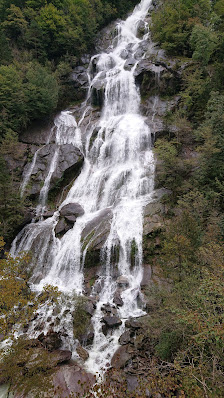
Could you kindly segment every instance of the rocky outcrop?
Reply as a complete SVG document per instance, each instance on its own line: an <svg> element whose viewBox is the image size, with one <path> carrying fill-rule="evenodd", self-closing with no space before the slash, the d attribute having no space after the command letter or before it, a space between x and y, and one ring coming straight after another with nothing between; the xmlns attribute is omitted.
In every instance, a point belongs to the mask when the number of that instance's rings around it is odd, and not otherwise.
<svg viewBox="0 0 224 398"><path fill-rule="evenodd" d="M107 316L102 319L102 320L108 328L112 328L120 326L122 323L120 319L118 317L114 316Z"/></svg>
<svg viewBox="0 0 224 398"><path fill-rule="evenodd" d="M62 145L58 148L57 144L48 144L39 149L34 167L32 171L29 186L27 190L28 195L35 196L39 195L43 182L46 178L49 172L50 166L54 155L56 150L59 151L57 163L54 171L51 178L50 185L50 189L60 182L60 180L66 177L66 174L71 173L74 175L76 175L80 169L83 162L83 156L78 148L77 148L71 144L66 144ZM24 169L23 175L25 176L28 173L32 163L27 163Z"/></svg>
<svg viewBox="0 0 224 398"><path fill-rule="evenodd" d="M149 235L154 232L162 229L164 224L164 217L166 213L167 210L165 205L161 203L161 199L165 194L169 194L171 192L166 189L161 189L155 190L154 195L151 202L147 205L145 206L144 211L143 235Z"/></svg>
<svg viewBox="0 0 224 398"><path fill-rule="evenodd" d="M81 216L84 214L84 210L82 206L78 203L70 203L66 205L65 205L61 208L59 212L61 217L63 217L69 222L75 223L77 217Z"/></svg>
<svg viewBox="0 0 224 398"><path fill-rule="evenodd" d="M116 369L123 369L128 363L131 360L132 356L131 352L130 351L129 346L125 345L120 347L119 348L114 355L111 361L111 366Z"/></svg>
<svg viewBox="0 0 224 398"><path fill-rule="evenodd" d="M51 352L51 351L59 349L62 345L62 341L60 333L56 332L55 332L52 330L50 330L46 335L43 333L41 333L38 337L38 339L41 343L44 348Z"/></svg>
<svg viewBox="0 0 224 398"><path fill-rule="evenodd" d="M104 209L97 214L91 221L86 224L86 226L82 232L83 251L86 251L85 258L85 267L92 267L97 265L100 261L100 250L103 246L109 234L110 230L110 224L112 220L113 214L111 209Z"/></svg>
<svg viewBox="0 0 224 398"><path fill-rule="evenodd" d="M53 130L54 126L53 120L43 120L41 121L35 122L26 130L20 135L20 140L22 143L39 146L40 145L44 145L48 142L53 142L54 140Z"/></svg>
<svg viewBox="0 0 224 398"><path fill-rule="evenodd" d="M69 229L71 229L76 221L76 219L84 214L84 210L80 204L76 203L70 203L66 205L65 205L60 209L59 214L59 220L55 227L55 232L56 236L61 236L65 234Z"/></svg>
<svg viewBox="0 0 224 398"><path fill-rule="evenodd" d="M54 397L59 398L66 398L71 395L75 397L84 396L87 391L92 387L96 380L95 376L89 373L84 370L77 364L68 364L70 365L63 366L59 368L52 378L54 387Z"/></svg>

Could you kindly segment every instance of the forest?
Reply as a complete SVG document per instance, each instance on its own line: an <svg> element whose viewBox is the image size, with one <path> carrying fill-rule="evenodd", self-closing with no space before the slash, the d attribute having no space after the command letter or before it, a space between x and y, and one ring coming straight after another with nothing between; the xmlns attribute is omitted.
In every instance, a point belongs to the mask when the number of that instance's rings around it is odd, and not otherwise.
<svg viewBox="0 0 224 398"><path fill-rule="evenodd" d="M181 85L176 93L179 97L178 107L173 111L167 111L164 120L166 132L155 141L154 152L158 160L156 168L156 188L166 188L167 194L161 199L166 211L163 228L144 237L143 248L144 261L159 267L163 278L173 287L169 289L150 286L145 290L151 304L150 318L144 321L144 333L149 342L151 359L151 368L135 395L124 391L118 384L112 394L108 385L98 393L98 397L144 397L146 389L152 388L151 398L185 397L190 398L222 398L224 393L224 74L224 0L156 0L149 25L153 40L182 71ZM13 153L19 158L19 139L21 132L37 120L46 119L67 105L65 80L83 54L93 52L96 33L113 20L124 17L136 4L136 0L123 1L115 0L28 0L0 1L0 43L1 49L0 60L0 234L2 238L0 248L9 247L27 208L30 204L30 197L21 198L18 191L18 176L8 170L7 155ZM0 306L5 316L0 332L7 335L18 317L11 313L18 300L24 305L31 300L35 301L34 310L38 305L27 285L29 276L25 270L29 255L20 259L4 258L0 261L0 274L9 275L6 286L1 285ZM19 354L17 345L7 358L3 367L3 379L12 383L16 373L16 383L26 383L29 389L38 372L42 374L45 368L36 368L22 380L19 368L13 358ZM47 286L45 294L56 300L58 292ZM21 312L21 318L24 322L31 314ZM14 361L14 368L10 369L10 361ZM175 124L175 130L170 129Z"/></svg>

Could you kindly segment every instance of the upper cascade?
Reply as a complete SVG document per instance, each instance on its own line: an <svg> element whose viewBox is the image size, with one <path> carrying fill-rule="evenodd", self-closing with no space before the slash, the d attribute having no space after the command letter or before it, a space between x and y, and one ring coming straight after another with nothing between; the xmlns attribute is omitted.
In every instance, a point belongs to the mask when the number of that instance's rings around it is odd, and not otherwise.
<svg viewBox="0 0 224 398"><path fill-rule="evenodd" d="M142 254L143 208L151 200L154 188L154 171L155 165L152 149L151 132L140 113L140 94L135 82L134 72L139 60L144 58L143 46L149 35L146 24L143 38L138 38L138 28L145 20L152 0L142 0L129 17L117 25L117 34L113 42L113 46L104 53L96 55L92 58L89 68L89 93L83 108L83 116L77 125L74 115L69 111L64 111L54 121L55 142L57 147L41 192L37 213L39 220L28 225L19 234L13 243L11 254L16 255L22 251L32 251L35 263L31 280L33 289L40 290L47 284L55 286L68 295L74 291L80 295L83 291L83 268L85 264L85 255L89 242L83 244L83 233L104 211L111 213L108 223L109 232L101 251L102 264L100 274L101 287L98 293L93 285L92 294L98 301L92 319L95 337L92 346L88 347L89 358L85 365L90 371L102 373L106 370L111 359L118 346L118 339L124 329L124 321L130 316L140 316L144 313L139 303L141 295L140 287L142 276ZM51 179L58 162L60 145L69 143L75 145L84 153L85 158L82 170L74 182L65 199L51 217L43 219L43 210L47 203L47 198ZM120 292L123 305L117 309L117 315L123 322L110 336L105 336L102 330L103 305L112 304L118 288L118 281L121 276L125 281ZM96 85L99 80L103 90L103 104L99 121L88 125L86 129L86 142L82 138L80 129ZM60 239L55 232L64 207L70 203L79 204L84 211L76 217L74 224ZM119 247L119 255L115 264L112 258L113 250ZM133 244L135 248L134 264L131 260ZM22 186L22 191L30 176L28 176ZM69 344L75 351L75 341ZM31 167L39 154L35 154Z"/></svg>

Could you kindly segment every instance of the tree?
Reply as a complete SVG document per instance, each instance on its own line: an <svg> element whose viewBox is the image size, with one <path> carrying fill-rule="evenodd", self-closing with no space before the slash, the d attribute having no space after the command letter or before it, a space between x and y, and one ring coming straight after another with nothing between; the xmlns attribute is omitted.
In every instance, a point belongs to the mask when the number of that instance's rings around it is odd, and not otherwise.
<svg viewBox="0 0 224 398"><path fill-rule="evenodd" d="M0 137L9 129L16 131L18 131L21 127L26 125L28 119L27 116L25 104L25 96L22 77L21 72L18 71L14 65L3 66L3 64L0 68L0 128Z"/></svg>
<svg viewBox="0 0 224 398"><path fill-rule="evenodd" d="M12 3L9 9L8 8L8 13L7 18L3 23L2 25L8 37L9 37L14 41L18 42L20 38L24 35L28 25L26 20L21 9L13 4Z"/></svg>
<svg viewBox="0 0 224 398"><path fill-rule="evenodd" d="M218 38L216 34L211 30L211 28L200 25L198 24L194 26L190 39L190 43L193 50L193 52L192 59L201 62L202 65L206 66L209 62L217 46L218 42Z"/></svg>
<svg viewBox="0 0 224 398"><path fill-rule="evenodd" d="M59 89L57 81L54 75L50 73L47 69L36 62L32 62L27 65L26 79L26 83L24 85L24 91L26 98L26 102L27 112L30 118L35 119L40 119L49 114L56 108L58 100L58 93Z"/></svg>
<svg viewBox="0 0 224 398"><path fill-rule="evenodd" d="M185 210L178 216L172 219L172 222L167 224L166 230L164 234L164 238L162 250L162 262L167 270L168 274L171 273L171 275L178 275L178 280L181 281L184 275L188 273L194 265L196 258L196 249L199 247L201 235L201 231L200 226L197 220L195 220L189 212ZM176 273L175 269L179 270Z"/></svg>

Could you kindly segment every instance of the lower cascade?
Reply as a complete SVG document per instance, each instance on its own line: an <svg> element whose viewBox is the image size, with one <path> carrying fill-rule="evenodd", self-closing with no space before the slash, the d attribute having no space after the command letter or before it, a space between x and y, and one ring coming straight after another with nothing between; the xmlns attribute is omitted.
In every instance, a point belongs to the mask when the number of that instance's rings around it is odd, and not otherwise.
<svg viewBox="0 0 224 398"><path fill-rule="evenodd" d="M78 357L77 342L73 336L72 311L71 296L84 294L84 272L87 255L93 241L100 246L100 266L97 272L98 276L89 295L90 302L94 304L91 321L94 333L93 341L85 346L89 356L85 363L86 369L93 373L102 375L110 365L112 357L119 346L119 338L124 331L127 318L144 316L144 300L141 294L142 260L143 209L153 199L155 162L153 157L151 132L140 112L140 94L135 82L135 70L138 62L144 58L144 42L150 37L145 21L152 0L142 0L127 19L117 24L117 33L113 40L113 45L104 52L92 57L89 67L89 88L86 102L81 105L78 117L72 110L66 110L56 117L50 136L54 137L55 152L41 190L35 219L18 234L12 246L11 253L15 256L24 251L30 251L33 255L33 270L30 282L33 290L41 292L45 285L54 285L63 293L62 304L58 317L60 324L53 329L57 330L64 328L66 332L63 343L65 348L71 349L74 357ZM85 157L81 171L56 211L46 214L50 184L60 159L60 147L67 144L72 145ZM35 322L42 321L47 332L50 327L48 319L54 314L54 307L41 307ZM85 123L86 116L91 114L96 96L96 87L100 87L100 118ZM24 179L21 189L22 195L28 183L38 155L39 148ZM27 332L31 336L37 337L38 331L34 323ZM138 31L140 24L145 26L145 32L142 38L138 38Z"/></svg>

